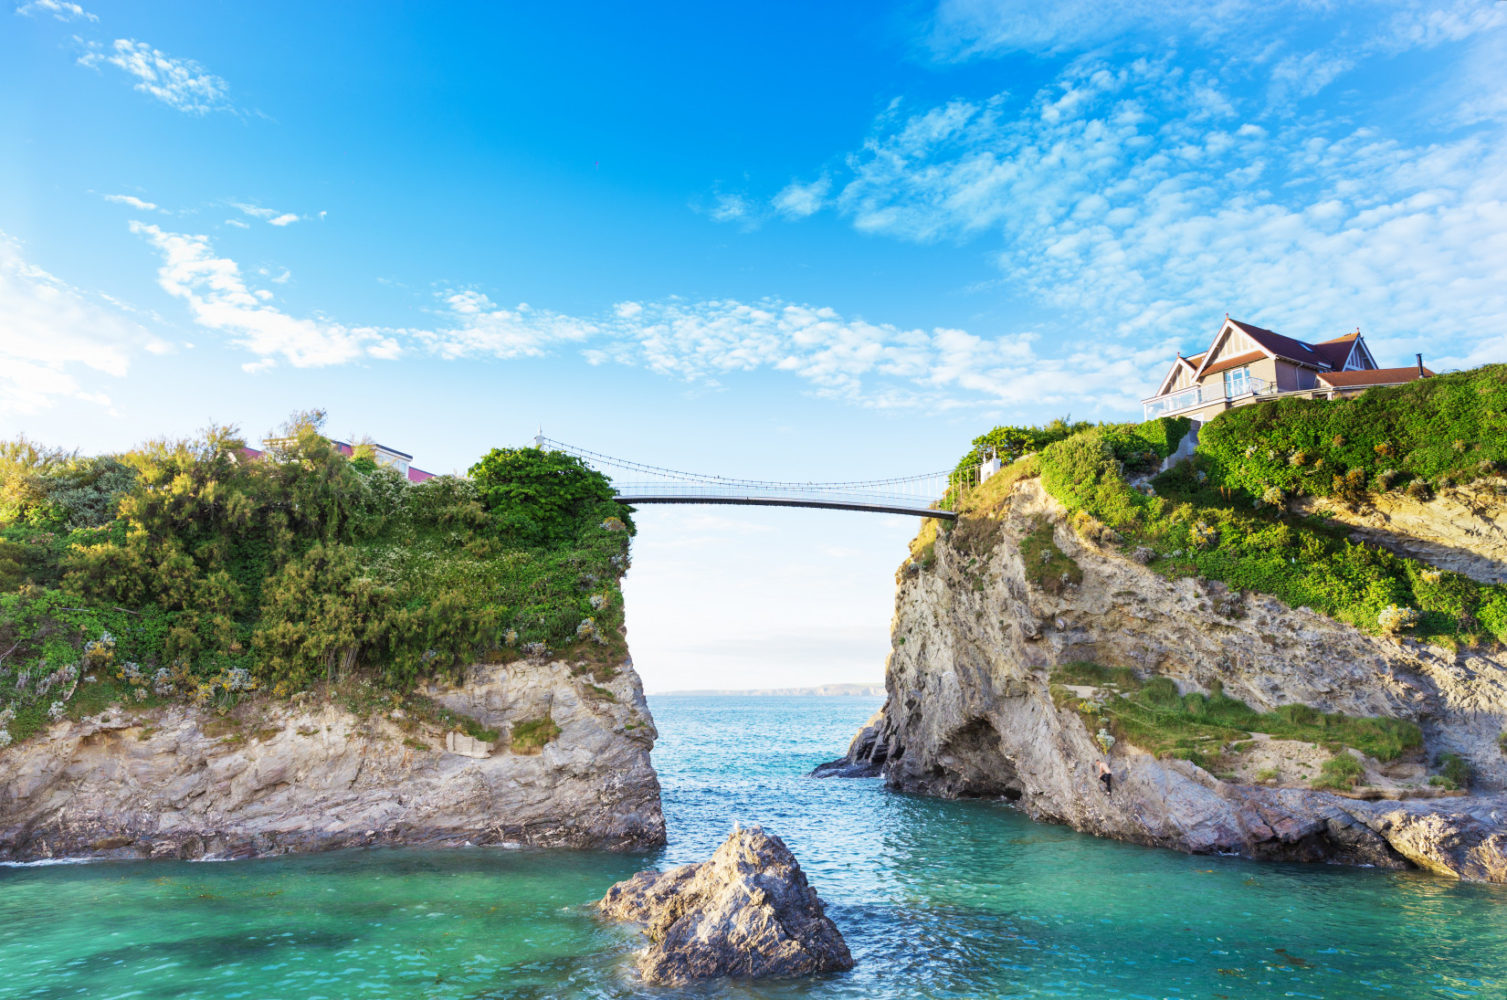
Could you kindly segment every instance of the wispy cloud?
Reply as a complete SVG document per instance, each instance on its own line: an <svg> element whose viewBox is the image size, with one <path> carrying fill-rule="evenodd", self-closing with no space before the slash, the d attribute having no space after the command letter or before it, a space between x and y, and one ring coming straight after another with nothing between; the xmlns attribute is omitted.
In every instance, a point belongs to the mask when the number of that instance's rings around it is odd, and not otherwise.
<svg viewBox="0 0 1507 1000"><path fill-rule="evenodd" d="M234 110L228 96L228 84L193 60L174 58L144 42L132 39L117 39L108 51L96 42L88 43L88 50L78 61L85 66L96 67L102 63L120 68L135 79L135 89L148 94L171 107L189 114L203 115L211 112Z"/></svg>
<svg viewBox="0 0 1507 1000"><path fill-rule="evenodd" d="M1026 333L986 338L955 329L909 329L842 315L832 309L772 299L749 303L734 300L621 302L600 316L578 316L523 304L506 308L473 288L441 292L433 312L436 322L420 327L351 326L326 317L294 317L279 306L271 288L252 288L235 261L217 254L207 237L169 232L137 221L131 227L163 256L158 279L163 290L187 303L194 321L255 356L243 367L256 372L280 364L315 367L422 354L447 360L484 358L504 360L578 352L588 363L640 367L693 386L716 390L733 375L764 372L798 379L814 394L872 408L1066 405L1087 395L1104 411L1130 406L1173 347L1170 341L1147 347L1100 345L1066 356L1042 356L1037 335ZM274 283L282 274L263 275Z"/></svg>
<svg viewBox="0 0 1507 1000"><path fill-rule="evenodd" d="M16 14L34 16L50 15L60 21L82 20L95 22L99 20L97 16L82 8L79 4L60 0L34 0L16 7Z"/></svg>
<svg viewBox="0 0 1507 1000"><path fill-rule="evenodd" d="M232 206L249 216L260 219L273 226L284 227L305 218L296 213L284 212L250 203L238 202L230 202Z"/></svg>
<svg viewBox="0 0 1507 1000"><path fill-rule="evenodd" d="M122 308L102 297L88 295L27 261L17 241L0 232L0 314L6 317L0 325L0 415L17 415L37 412L68 398L108 406L111 384L127 374L133 355L142 350L160 354L169 347L146 330Z"/></svg>
<svg viewBox="0 0 1507 1000"><path fill-rule="evenodd" d="M128 206L143 211L160 211L159 205L132 195L112 194L102 195L105 201Z"/></svg>
<svg viewBox="0 0 1507 1000"><path fill-rule="evenodd" d="M793 181L778 193L772 200L772 205L777 212L789 218L804 218L821 210L825 203L831 188L831 178L824 174L816 180L808 183Z"/></svg>
<svg viewBox="0 0 1507 1000"><path fill-rule="evenodd" d="M352 327L319 318L296 318L270 304L271 294L258 294L249 288L236 261L216 255L207 237L167 232L154 225L132 222L130 231L147 239L163 257L158 273L159 285L169 294L186 302L195 322L206 329L227 335L233 343L258 356L247 369L260 370L282 361L299 368L352 362L364 358L392 359L402 353L394 331L370 327Z"/></svg>
<svg viewBox="0 0 1507 1000"><path fill-rule="evenodd" d="M789 218L835 210L860 231L917 243L982 241L995 246L996 277L974 289L995 288L1034 309L1043 335L1134 342L1175 337L1191 350L1226 310L1298 336L1328 336L1360 324L1385 358L1405 360L1420 348L1444 365L1507 359L1507 163L1507 75L1499 48L1507 38L1507 4L1364 3L1374 17L1306 0L1026 4L999 0L942 0L933 27L933 45L945 59L983 58L1021 51L1077 54L1033 94L1002 93L916 107L898 98L878 116L860 148L831 157L830 191L790 184L769 202ZM1292 108L1362 66L1383 73L1396 53L1455 46L1429 65L1437 107L1413 121L1385 95L1346 92L1343 117L1316 104L1300 115ZM1231 68L1224 42L1237 36L1264 40ZM1212 40L1221 42L1200 59L1185 54Z"/></svg>

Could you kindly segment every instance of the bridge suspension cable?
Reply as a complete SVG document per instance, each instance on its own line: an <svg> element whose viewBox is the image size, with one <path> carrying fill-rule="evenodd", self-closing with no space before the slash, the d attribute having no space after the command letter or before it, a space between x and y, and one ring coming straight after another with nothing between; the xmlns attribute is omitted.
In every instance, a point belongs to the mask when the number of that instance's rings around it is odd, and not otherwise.
<svg viewBox="0 0 1507 1000"><path fill-rule="evenodd" d="M541 436L535 439L537 446L572 454L611 478L619 499L630 504L695 503L809 507L907 514L948 519L957 517L951 508L958 491L953 489L955 477L947 471L871 480L830 482L786 482L739 478L683 471L622 459Z"/></svg>

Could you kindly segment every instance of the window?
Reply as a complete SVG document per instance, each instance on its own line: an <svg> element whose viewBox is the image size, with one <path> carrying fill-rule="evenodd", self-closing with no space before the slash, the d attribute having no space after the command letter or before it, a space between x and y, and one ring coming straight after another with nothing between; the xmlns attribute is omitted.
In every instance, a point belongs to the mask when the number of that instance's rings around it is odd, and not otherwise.
<svg viewBox="0 0 1507 1000"><path fill-rule="evenodd" d="M1242 367L1225 371L1223 377L1226 398L1232 398L1246 394L1250 391L1250 377L1248 367Z"/></svg>

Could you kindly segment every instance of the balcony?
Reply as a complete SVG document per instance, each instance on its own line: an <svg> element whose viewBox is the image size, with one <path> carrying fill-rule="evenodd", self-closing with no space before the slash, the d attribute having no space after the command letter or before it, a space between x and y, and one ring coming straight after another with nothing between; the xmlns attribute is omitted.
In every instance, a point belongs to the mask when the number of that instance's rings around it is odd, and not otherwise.
<svg viewBox="0 0 1507 1000"><path fill-rule="evenodd" d="M1222 402L1232 405L1278 394L1276 386L1266 380L1241 372L1239 377L1225 379L1222 385L1209 385L1197 386L1165 395L1143 400L1143 421L1175 415L1207 405Z"/></svg>

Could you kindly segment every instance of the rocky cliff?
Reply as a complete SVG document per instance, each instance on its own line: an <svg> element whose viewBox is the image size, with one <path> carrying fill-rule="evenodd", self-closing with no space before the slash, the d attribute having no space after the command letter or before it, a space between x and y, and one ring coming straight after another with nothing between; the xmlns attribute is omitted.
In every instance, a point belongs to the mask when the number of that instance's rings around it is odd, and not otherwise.
<svg viewBox="0 0 1507 1000"><path fill-rule="evenodd" d="M1110 547L1082 538L1035 478L1016 483L999 508L941 533L930 556L901 568L884 711L853 743L848 765L881 765L891 787L924 795L1005 797L1033 817L1103 836L1194 852L1235 852L1255 857L1420 867L1473 879L1507 882L1507 766L1502 735L1507 722L1507 658L1499 652L1455 651L1367 634L1302 608L1190 578L1167 578ZM1351 752L1366 772L1361 789L1347 795L1313 789L1313 754L1328 759L1333 748L1260 737L1210 749L1204 764L1152 754L1122 738L1106 752L1083 710L1104 692L1052 682L1054 672L1085 662L1173 680L1180 693L1221 691L1263 712L1294 704L1355 717L1384 716L1418 723L1425 748L1388 764ZM1446 752L1458 755L1474 773L1470 795L1444 795L1428 781L1428 767ZM1045 525L1063 571L1046 578L1022 556L1022 542L1041 537ZM1095 775L1101 759L1109 764L1113 783L1107 792ZM1450 530L1448 545L1463 548L1465 534Z"/></svg>
<svg viewBox="0 0 1507 1000"><path fill-rule="evenodd" d="M252 700L224 714L185 705L149 710L118 707L81 721L56 723L42 735L0 751L0 861L72 856L141 857L237 857L377 844L511 844L628 849L658 845L665 839L659 785L649 759L656 732L631 663L594 673L575 663L521 661L473 666L463 684L423 691L432 711L422 716L378 702L373 707L338 699ZM498 734L496 742L483 742L454 732L458 715Z"/></svg>

